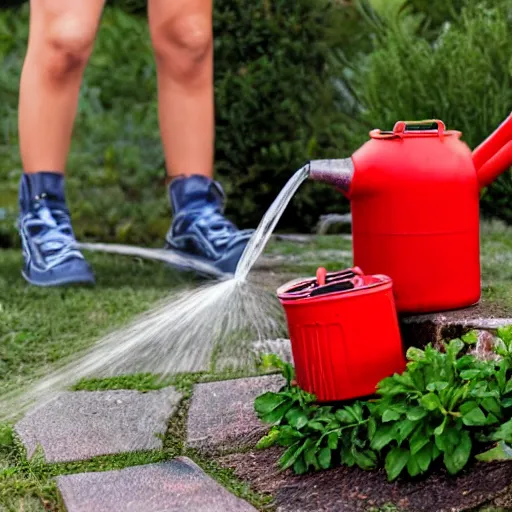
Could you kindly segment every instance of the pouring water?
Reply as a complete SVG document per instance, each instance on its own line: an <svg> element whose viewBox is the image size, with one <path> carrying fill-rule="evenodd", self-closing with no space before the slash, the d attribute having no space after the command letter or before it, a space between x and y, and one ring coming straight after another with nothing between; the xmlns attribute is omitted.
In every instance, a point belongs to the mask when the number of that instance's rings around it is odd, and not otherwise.
<svg viewBox="0 0 512 512"><path fill-rule="evenodd" d="M309 174L309 167L305 166L297 171L287 183L265 214L249 242L239 262L234 276L171 296L151 310L137 318L127 326L105 336L90 349L62 362L59 368L47 375L40 374L31 386L23 390L14 390L0 398L0 421L10 420L34 404L40 407L54 399L56 393L64 390L83 378L102 377L143 372L153 373L165 378L178 373L205 371L210 369L213 354L220 351L229 354L232 369L243 368L253 359L253 344L280 337L283 333L282 310L274 295L247 282L248 275L263 251L286 207L297 190ZM239 338L241 332L246 334Z"/></svg>

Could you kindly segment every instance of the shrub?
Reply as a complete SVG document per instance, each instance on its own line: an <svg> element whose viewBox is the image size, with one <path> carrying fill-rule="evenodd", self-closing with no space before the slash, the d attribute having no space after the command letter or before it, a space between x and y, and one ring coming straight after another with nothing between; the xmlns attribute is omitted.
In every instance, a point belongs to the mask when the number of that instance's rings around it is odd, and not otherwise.
<svg viewBox="0 0 512 512"><path fill-rule="evenodd" d="M330 468L342 464L368 470L384 467L391 482L403 474L414 477L431 471L442 464L451 475L457 474L474 459L485 461L510 459L512 451L509 446L512 441L512 328L499 329L497 339L490 349L480 342L477 333L472 332L459 339L454 339L437 349L428 344L425 350L410 348L407 353L408 363L405 371L382 380L378 385L376 398L337 405L316 403L316 398L293 384L294 368L273 355L264 356L263 363L280 369L288 383L278 393L268 392L256 398L254 406L259 418L272 426L269 432L258 444L259 449L279 445L286 448L279 461L282 469L292 468L297 473Z"/></svg>

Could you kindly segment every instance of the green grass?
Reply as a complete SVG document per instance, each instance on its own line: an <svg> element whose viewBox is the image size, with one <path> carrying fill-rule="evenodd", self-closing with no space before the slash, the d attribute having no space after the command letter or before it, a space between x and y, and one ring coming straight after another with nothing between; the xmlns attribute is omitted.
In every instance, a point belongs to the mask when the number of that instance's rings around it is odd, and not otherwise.
<svg viewBox="0 0 512 512"><path fill-rule="evenodd" d="M66 288L44 289L28 286L20 276L21 258L19 251L0 250L0 394L8 387L18 386L47 365L52 365L67 356L88 346L101 335L123 324L135 315L146 310L157 301L165 297L170 291L190 284L191 278L172 270L164 264L133 259L127 257L95 254L88 256L97 276L97 286L93 288Z"/></svg>

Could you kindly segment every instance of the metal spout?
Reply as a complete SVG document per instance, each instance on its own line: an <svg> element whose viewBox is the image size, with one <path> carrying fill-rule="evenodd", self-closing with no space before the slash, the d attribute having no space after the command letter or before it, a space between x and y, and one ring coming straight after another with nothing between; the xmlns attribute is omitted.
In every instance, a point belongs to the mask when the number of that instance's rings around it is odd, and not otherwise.
<svg viewBox="0 0 512 512"><path fill-rule="evenodd" d="M351 158L347 158L343 159L313 160L309 162L309 175L310 179L323 182L330 184L345 193L349 192L354 172L354 165Z"/></svg>
<svg viewBox="0 0 512 512"><path fill-rule="evenodd" d="M512 112L505 121L484 141L473 151L473 162L476 170L479 183L482 188L491 184L498 176L506 171L512 164Z"/></svg>

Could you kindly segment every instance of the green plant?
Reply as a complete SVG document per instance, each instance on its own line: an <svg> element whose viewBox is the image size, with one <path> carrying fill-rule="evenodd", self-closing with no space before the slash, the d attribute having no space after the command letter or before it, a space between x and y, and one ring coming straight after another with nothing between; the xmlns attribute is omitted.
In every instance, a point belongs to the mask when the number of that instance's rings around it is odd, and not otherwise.
<svg viewBox="0 0 512 512"><path fill-rule="evenodd" d="M295 473L303 473L312 468L316 470L343 464L369 470L383 465L390 480L394 480L405 471L412 477L428 472L434 464L442 463L450 474L457 474L468 464L474 454L498 442L502 443L479 455L481 461L509 457L512 450L507 447L512 440L512 328L503 328L498 331L497 343L486 359L480 359L468 351L479 339L474 332L444 344L442 350L428 346L423 350L412 348L407 351L408 364L405 372L386 378L378 384L376 398L337 407L317 404L314 396L293 385L294 371L292 366L281 362L274 356L266 356L264 363L279 368L287 380L287 385L277 393L265 393L255 400L255 410L262 421L273 425L269 432L258 444L259 449L276 444L287 448L279 461L283 470L293 466Z"/></svg>

